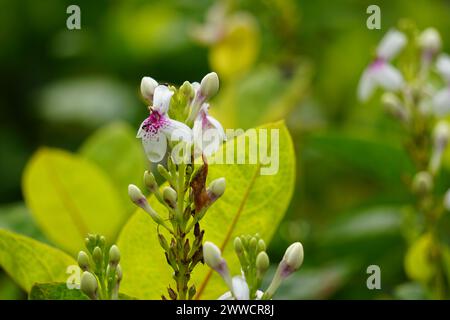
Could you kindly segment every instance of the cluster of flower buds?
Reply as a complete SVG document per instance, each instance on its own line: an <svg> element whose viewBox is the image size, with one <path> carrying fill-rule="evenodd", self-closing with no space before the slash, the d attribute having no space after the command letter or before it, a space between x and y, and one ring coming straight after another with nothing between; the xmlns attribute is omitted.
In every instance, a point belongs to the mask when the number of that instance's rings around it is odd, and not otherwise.
<svg viewBox="0 0 450 320"><path fill-rule="evenodd" d="M260 287L264 276L270 265L269 258L266 252L266 245L263 239L257 234L254 236L245 235L235 238L234 243L235 252L239 259L242 274L232 277L227 264L219 248L211 242L205 242L203 249L204 260L206 264L218 273L223 279L229 289L229 291L222 295L218 300L252 300L271 299L282 282L285 279L300 267L303 262L303 247L301 243L297 242L290 245L286 251L282 260L279 264L271 283L265 292L260 290Z"/></svg>
<svg viewBox="0 0 450 320"><path fill-rule="evenodd" d="M89 234L85 241L87 252L79 251L77 259L78 263L83 272L81 277L80 290L92 300L117 300L119 297L119 288L122 277L122 272L120 264L120 252L117 246L113 245L108 249L104 236Z"/></svg>

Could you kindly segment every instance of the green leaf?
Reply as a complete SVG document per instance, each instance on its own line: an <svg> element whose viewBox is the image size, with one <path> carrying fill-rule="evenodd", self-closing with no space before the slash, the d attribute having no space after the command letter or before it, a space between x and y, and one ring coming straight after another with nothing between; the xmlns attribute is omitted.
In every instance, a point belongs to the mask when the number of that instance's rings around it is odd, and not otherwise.
<svg viewBox="0 0 450 320"><path fill-rule="evenodd" d="M140 142L136 137L136 131L126 123L117 122L106 126L98 130L85 141L79 151L82 156L96 164L104 170L110 177L119 193L120 199L129 214L134 211L134 207L129 198L126 190L129 183L131 182L139 184L142 180L143 173L147 166L144 154Z"/></svg>
<svg viewBox="0 0 450 320"><path fill-rule="evenodd" d="M365 138L349 136L336 133L325 133L311 136L307 142L307 148L311 148L312 150L321 152L326 158L332 160L336 158L349 164L352 170L358 169L378 178L387 183L397 185L399 184L401 175L405 173L413 173L413 166L406 153L400 148L387 142L383 142L370 138Z"/></svg>
<svg viewBox="0 0 450 320"><path fill-rule="evenodd" d="M227 182L227 188L224 195L211 207L201 224L205 231L205 240L212 241L222 248L226 259L234 274L239 274L238 261L232 249L232 241L235 236L243 234L253 234L257 232L268 242L273 235L286 210L293 192L295 175L295 158L293 144L289 133L283 122L279 122L261 127L269 129L279 129L279 170L277 174L271 175L260 175L261 163L251 164L209 165L208 181L221 177L225 177ZM123 229L118 241L122 256L121 265L125 276L121 285L123 291L139 298L158 299L165 293L168 285L173 283L171 276L171 271L165 260L163 251L160 247L157 237L156 227L151 218L139 209L130 219ZM199 265L193 275L193 282L196 286L200 299L214 299L227 290L223 282L217 275L211 273L209 268ZM151 205L164 216L167 212L158 202L151 198ZM238 136L236 140L244 139L244 136Z"/></svg>
<svg viewBox="0 0 450 320"><path fill-rule="evenodd" d="M409 278L416 281L423 283L427 283L435 274L435 269L431 260L431 252L433 251L434 243L433 236L429 233L423 235L414 242L408 250L406 254L404 262L405 266L405 270Z"/></svg>
<svg viewBox="0 0 450 320"><path fill-rule="evenodd" d="M78 289L69 289L65 283L40 283L33 286L29 294L29 300L90 300L87 296Z"/></svg>
<svg viewBox="0 0 450 320"><path fill-rule="evenodd" d="M70 290L65 283L40 283L34 285L31 290L29 294L29 300L89 300L89 298L82 292L78 289L74 288ZM136 298L127 295L119 292L119 300L136 300Z"/></svg>
<svg viewBox="0 0 450 320"><path fill-rule="evenodd" d="M71 265L76 265L76 261L66 254L59 250L22 235L19 235L12 232L0 229L0 266L27 292L30 290L34 283L41 282L65 281L68 276L66 272L67 267Z"/></svg>
<svg viewBox="0 0 450 320"><path fill-rule="evenodd" d="M44 148L36 152L25 168L23 183L23 191L26 202L35 220L49 240L53 242L70 253L74 254L84 246L84 237L89 233L98 233L104 235L109 243L114 240L126 217L126 213L120 201L119 196L110 179L99 168L83 158L61 150Z"/></svg>

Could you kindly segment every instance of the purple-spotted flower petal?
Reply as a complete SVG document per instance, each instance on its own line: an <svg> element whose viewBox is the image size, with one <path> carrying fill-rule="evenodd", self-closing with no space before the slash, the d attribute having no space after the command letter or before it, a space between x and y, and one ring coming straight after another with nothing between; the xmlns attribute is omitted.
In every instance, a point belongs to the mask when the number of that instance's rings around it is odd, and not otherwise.
<svg viewBox="0 0 450 320"><path fill-rule="evenodd" d="M192 132L190 128L183 123L170 119L167 113L173 93L167 86L160 85L155 88L153 98L154 103L149 116L142 123L137 133L137 137L142 139L142 143L146 154L148 158L151 162L158 162L162 160L167 150L167 140L181 140L191 142L192 140Z"/></svg>

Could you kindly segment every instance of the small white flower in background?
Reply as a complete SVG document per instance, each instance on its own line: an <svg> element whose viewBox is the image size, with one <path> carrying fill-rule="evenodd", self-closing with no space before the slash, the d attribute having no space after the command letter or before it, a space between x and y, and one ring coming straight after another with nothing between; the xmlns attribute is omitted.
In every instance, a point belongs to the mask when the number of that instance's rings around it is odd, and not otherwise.
<svg viewBox="0 0 450 320"><path fill-rule="evenodd" d="M226 136L223 128L219 121L214 118L208 114L209 105L208 103L204 103L199 112L193 126L193 133L194 145L197 151L200 151L207 156L211 155L218 150L223 141L226 141Z"/></svg>
<svg viewBox="0 0 450 320"><path fill-rule="evenodd" d="M436 62L436 69L438 73L439 73L446 83L446 87L440 90L433 96L432 103L434 113L438 116L444 116L450 113L450 56L446 54L441 54L438 58Z"/></svg>
<svg viewBox="0 0 450 320"><path fill-rule="evenodd" d="M144 97L148 100L153 101L153 105L150 109L150 115L142 123L137 133L137 137L142 139L142 143L146 154L148 158L151 162L158 162L163 159L167 149L167 140L180 140L192 142L192 131L188 126L181 122L170 119L167 113L173 93L167 86L162 85L158 85L152 90L154 86L154 82L144 78L141 84L141 90Z"/></svg>
<svg viewBox="0 0 450 320"><path fill-rule="evenodd" d="M404 47L407 43L407 39L405 35L397 30L392 29L384 36L377 48L377 57L364 71L361 77L358 87L358 98L362 101L368 100L375 90L380 87L388 91L398 91L402 87L404 82L403 77L399 71L389 63Z"/></svg>

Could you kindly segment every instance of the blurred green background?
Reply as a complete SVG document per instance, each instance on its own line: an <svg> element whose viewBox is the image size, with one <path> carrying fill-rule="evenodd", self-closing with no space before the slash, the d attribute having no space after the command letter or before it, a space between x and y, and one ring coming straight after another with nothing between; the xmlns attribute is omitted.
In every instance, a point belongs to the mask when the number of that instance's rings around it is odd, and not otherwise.
<svg viewBox="0 0 450 320"><path fill-rule="evenodd" d="M412 166L402 149L400 127L386 117L376 100L363 106L356 99L356 88L360 74L370 60L377 43L385 32L403 18L411 20L421 29L432 25L441 32L445 51L450 52L450 2L433 0L409 1L244 0L226 1L230 13L220 20L223 33L212 41L204 41L207 10L217 2L208 0L122 1L0 0L0 226L45 241L30 217L23 203L21 191L22 171L28 159L39 146L50 146L75 151L96 129L114 121L124 121L136 128L147 113L144 103L140 98L139 86L142 76L148 75L160 81L180 85L184 80L198 81L210 70L218 72L222 82L221 93L213 101L213 112L228 127L248 128L285 117L295 142L298 166L296 191L288 211L270 248L271 261L279 261L289 242L301 240L305 248L305 265L280 291L278 298L300 299L395 298L420 298L424 294L418 284L409 281L404 273L403 260L406 249L403 205L412 202L401 177L411 172ZM0 299L24 298L25 294L4 274L0 272ZM381 7L382 30L366 29L366 7L375 3ZM366 268L372 264L380 265L382 272L382 290L368 290ZM66 9L72 3L81 7L81 30L68 30ZM443 179L442 188L449 188Z"/></svg>

